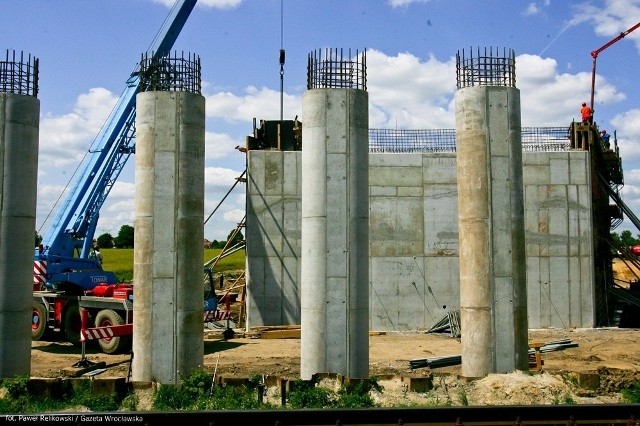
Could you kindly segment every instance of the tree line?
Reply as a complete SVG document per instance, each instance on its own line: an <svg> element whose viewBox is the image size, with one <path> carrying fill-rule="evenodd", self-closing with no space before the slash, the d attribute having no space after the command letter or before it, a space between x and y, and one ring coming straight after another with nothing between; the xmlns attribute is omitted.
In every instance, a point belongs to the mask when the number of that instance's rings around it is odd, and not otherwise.
<svg viewBox="0 0 640 426"><path fill-rule="evenodd" d="M618 244L622 246L626 246L628 247L638 245L640 244L640 234L635 237L632 234L630 230L625 230L620 233L612 232L611 235L612 239Z"/></svg>
<svg viewBox="0 0 640 426"><path fill-rule="evenodd" d="M122 225L116 237L109 233L102 234L96 238L96 244L102 248L134 248L134 227L129 225ZM233 240L229 244L230 247L240 243L244 240L242 233L233 229L228 235L226 240L220 241L216 240L210 241L206 240L202 242L206 248L219 249L223 249L229 239ZM38 247L43 238L36 230L35 235L35 247Z"/></svg>

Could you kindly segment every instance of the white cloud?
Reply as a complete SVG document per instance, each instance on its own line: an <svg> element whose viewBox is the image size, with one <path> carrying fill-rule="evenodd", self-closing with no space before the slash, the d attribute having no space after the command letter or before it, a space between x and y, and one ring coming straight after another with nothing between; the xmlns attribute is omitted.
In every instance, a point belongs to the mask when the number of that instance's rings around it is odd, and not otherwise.
<svg viewBox="0 0 640 426"><path fill-rule="evenodd" d="M637 142L640 138L640 109L632 109L616 116L611 121L611 123L619 134L624 136L618 139L618 143L621 157L623 158L625 162L640 162L640 146ZM625 171L625 182L627 175ZM640 184L640 179L637 183Z"/></svg>
<svg viewBox="0 0 640 426"><path fill-rule="evenodd" d="M372 128L439 129L455 127L455 89L455 58L438 59L431 55L424 59L407 52L389 55L377 50L367 50L367 84L369 96L369 123ZM228 89L222 90L205 84L207 130L222 123L222 132L206 131L205 216L214 209L236 182L243 169L245 155L234 148L245 144L244 138L231 133L233 126L243 127L255 118L276 118L280 101L280 92L264 87L247 86L240 94ZM62 190L61 180L68 180L79 160L99 131L116 102L116 97L108 90L97 88L79 96L72 112L59 116L48 114L41 118L38 202L38 222L42 221ZM533 55L516 56L516 84L521 94L522 126L565 126L578 117L580 101L589 99L590 73L559 73L556 60ZM101 213L99 230L116 233L121 225L133 223L134 183L123 176L114 186ZM245 185L239 183L234 191L239 194L228 198L211 224L207 225L207 237L224 238L240 219L237 212L244 209ZM640 140L640 108L617 116L611 123L625 139L619 139L622 158L640 160L640 146L631 141ZM597 76L598 105L613 104L624 100L624 95L603 77ZM285 116L292 118L296 115L304 122L301 110L301 95L283 94ZM251 133L247 125L244 135Z"/></svg>
<svg viewBox="0 0 640 426"><path fill-rule="evenodd" d="M225 212L223 216L225 220L234 222L239 223L241 222L245 215L245 210L243 209L232 209L232 210Z"/></svg>
<svg viewBox="0 0 640 426"><path fill-rule="evenodd" d="M245 147L245 141L239 141L231 137L230 135L223 133L205 132L205 153L207 160L217 160L237 153L236 146Z"/></svg>
<svg viewBox="0 0 640 426"><path fill-rule="evenodd" d="M594 27L594 31L598 36L614 38L620 34L627 31L640 21L640 0L606 0L600 5L585 2L574 6L575 12L573 21L578 22L588 22ZM636 29L624 37L631 40L635 43L637 49L640 50L640 29Z"/></svg>
<svg viewBox="0 0 640 426"><path fill-rule="evenodd" d="M367 84L370 106L370 128L406 128L410 129L429 128L452 128L455 121L451 104L456 85L455 78L455 61L440 62L431 56L425 63L411 53L400 53L396 56L388 56L377 50L367 50Z"/></svg>
<svg viewBox="0 0 640 426"><path fill-rule="evenodd" d="M249 86L244 89L244 94L237 95L229 91L225 91L212 94L206 95L206 114L208 118L220 118L230 123L245 122L252 122L253 118L272 117L280 114L274 114L274 106L280 106L280 92L264 87L259 89L254 86ZM283 114L292 118L296 115L301 116L301 99L295 95L283 94Z"/></svg>
<svg viewBox="0 0 640 426"><path fill-rule="evenodd" d="M406 7L413 3L425 3L429 1L430 0L388 0L388 2L393 8L402 7Z"/></svg>
<svg viewBox="0 0 640 426"><path fill-rule="evenodd" d="M209 190L215 190L219 191L223 190L227 190L231 188L241 173L231 169L219 167L205 167L205 187Z"/></svg>
<svg viewBox="0 0 640 426"><path fill-rule="evenodd" d="M582 101L590 102L591 73L583 72L575 74L558 73L557 62L553 59L544 59L535 55L521 55L516 57L516 85L521 92L522 126L552 126L567 125L573 120L578 118L580 105ZM597 99L598 103L594 109L600 104L608 104L624 100L624 94L617 92L616 88L610 84L603 77L596 80Z"/></svg>
<svg viewBox="0 0 640 426"><path fill-rule="evenodd" d="M48 168L54 167L58 168L67 167L78 162L90 148L91 143L99 132L116 103L118 97L104 88L93 88L87 93L81 94L78 98L72 112L58 117L49 112L43 116L40 123L39 156L39 164Z"/></svg>
<svg viewBox="0 0 640 426"><path fill-rule="evenodd" d="M206 190L205 207L205 237L211 240L217 239L221 240L225 239L231 230L234 229L244 216L245 208L245 204L246 184L237 181L241 174L241 172L219 167L207 167L205 170L205 186Z"/></svg>
<svg viewBox="0 0 640 426"><path fill-rule="evenodd" d="M528 16L536 15L536 14L540 13L540 10L538 6L535 2L533 2L528 4L524 12L523 11L523 15Z"/></svg>

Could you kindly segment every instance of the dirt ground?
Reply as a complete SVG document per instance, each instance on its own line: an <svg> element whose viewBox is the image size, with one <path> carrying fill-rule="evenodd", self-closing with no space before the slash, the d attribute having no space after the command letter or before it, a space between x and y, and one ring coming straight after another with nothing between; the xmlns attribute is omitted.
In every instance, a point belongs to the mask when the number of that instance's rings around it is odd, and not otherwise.
<svg viewBox="0 0 640 426"><path fill-rule="evenodd" d="M640 330L608 328L604 329L544 330L529 330L529 342L548 342L566 338L578 346L542 354L542 373L531 368L531 374L514 373L493 375L476 381L461 380L459 365L440 368L411 368L410 360L458 355L462 352L459 339L444 335L417 333L403 333L371 334L370 339L370 375L378 378L387 395L385 404L438 403L464 404L464 400L473 405L524 404L573 402L580 403L619 403L620 390L640 381ZM213 335L205 339L204 368L222 378L249 378L253 377L298 379L300 372L300 338L270 339L251 337L238 337L228 340ZM32 377L60 377L82 358L80 350L67 342L33 342L31 373ZM95 377L128 377L130 355L105 355L89 347L85 354L86 361L106 363L106 370ZM409 378L430 377L433 381L433 390L429 392L410 392Z"/></svg>
<svg viewBox="0 0 640 426"><path fill-rule="evenodd" d="M461 354L461 342L448 334L430 334L423 332L371 332L369 340L370 376L376 376L385 391L379 402L384 405L432 404L473 405L583 403L615 403L620 401L620 390L640 381L640 329L601 328L597 329L549 329L529 331L529 341L546 343L566 339L578 346L542 353L542 372L532 368L529 374L520 373L498 374L475 380L463 380L460 365L438 368L411 368L410 361ZM299 379L300 371L300 338L265 338L237 330L234 338L225 341L219 329L206 331L204 346L204 368L221 378L247 378L262 376L267 382L269 378ZM38 341L32 343L31 377L60 377L82 359L81 349L65 342ZM130 371L130 355L107 355L90 346L85 351L85 359L92 362L104 362L107 369L94 377L127 377ZM428 391L412 392L409 378L431 378L433 388ZM275 397L278 389L268 390Z"/></svg>

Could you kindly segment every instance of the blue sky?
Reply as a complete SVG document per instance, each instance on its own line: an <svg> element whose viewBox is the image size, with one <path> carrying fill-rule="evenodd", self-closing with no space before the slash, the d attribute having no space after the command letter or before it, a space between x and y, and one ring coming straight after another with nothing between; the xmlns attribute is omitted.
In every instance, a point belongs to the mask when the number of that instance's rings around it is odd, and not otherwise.
<svg viewBox="0 0 640 426"><path fill-rule="evenodd" d="M513 49L516 55L516 85L521 92L522 126L567 126L579 117L580 103L590 97L592 65L591 53L640 21L640 0L575 1L571 0L321 0L199 0L173 48L178 51L190 52L200 56L206 106L206 201L203 219L209 215L244 170L245 158L235 147L244 145L255 120L280 118L280 83L279 48L286 49L283 106L285 119L302 118L301 97L305 90L307 55L314 50L328 48L367 50L367 80L371 128L437 129L454 127L455 56L458 51L487 47ZM47 215L57 213L53 206L106 119L131 72L167 16L174 0L0 0L0 52L10 49L35 56L40 60L40 147L37 227L43 235L48 228ZM640 208L640 28L600 53L597 63L595 118L600 127L617 133L625 176L623 199L637 215ZM132 156L102 210L96 236L108 231L115 236L122 224L134 225L134 160ZM244 186L238 185L204 228L206 239L224 239L244 215ZM617 231L630 229L634 235L640 233L626 218Z"/></svg>

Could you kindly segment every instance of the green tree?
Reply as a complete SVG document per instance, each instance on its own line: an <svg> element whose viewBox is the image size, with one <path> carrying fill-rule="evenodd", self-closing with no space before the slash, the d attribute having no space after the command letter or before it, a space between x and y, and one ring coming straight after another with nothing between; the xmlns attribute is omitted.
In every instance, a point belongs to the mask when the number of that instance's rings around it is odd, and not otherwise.
<svg viewBox="0 0 640 426"><path fill-rule="evenodd" d="M35 246L33 247L38 247L41 242L42 242L43 238L36 230L35 232Z"/></svg>
<svg viewBox="0 0 640 426"><path fill-rule="evenodd" d="M640 239L633 237L632 233L628 230L624 230L620 235L614 232L611 235L612 239L617 243L623 246L631 246L640 244Z"/></svg>
<svg viewBox="0 0 640 426"><path fill-rule="evenodd" d="M239 230L234 237L234 233L237 231L235 229L231 231L227 237L227 241L232 240L228 243L228 247L232 247L241 242L245 240L241 232Z"/></svg>
<svg viewBox="0 0 640 426"><path fill-rule="evenodd" d="M113 236L109 233L104 233L98 237L96 241L99 247L104 248L112 248L114 244L114 240Z"/></svg>
<svg viewBox="0 0 640 426"><path fill-rule="evenodd" d="M119 231L118 236L113 240L118 248L134 248L134 230L133 226L127 225L122 225Z"/></svg>

